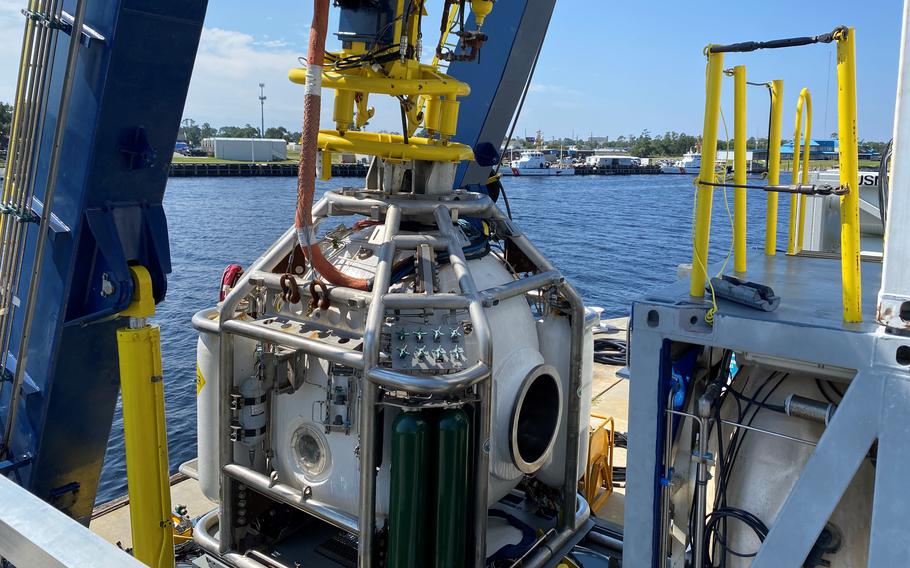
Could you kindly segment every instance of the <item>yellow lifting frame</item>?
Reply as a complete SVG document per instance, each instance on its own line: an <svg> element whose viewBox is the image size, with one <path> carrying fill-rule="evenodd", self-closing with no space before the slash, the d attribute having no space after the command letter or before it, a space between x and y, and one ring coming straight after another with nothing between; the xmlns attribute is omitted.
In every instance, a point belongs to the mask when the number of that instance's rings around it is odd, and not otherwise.
<svg viewBox="0 0 910 568"><path fill-rule="evenodd" d="M370 132L347 132L343 137L333 130L321 130L318 139L318 148L324 152L367 154L394 161L417 160L448 162L456 163L461 161L473 159L473 150L467 145L456 143L442 144L426 138L410 137L406 145L402 135Z"/></svg>
<svg viewBox="0 0 910 568"><path fill-rule="evenodd" d="M862 322L862 316L859 199L858 166L858 149L856 129L856 79L855 56L855 28L837 33L838 124L840 175L840 183L848 188L847 194L841 197L841 254L843 313L845 322Z"/></svg>
<svg viewBox="0 0 910 568"><path fill-rule="evenodd" d="M692 268L689 294L693 297L703 297L706 282L713 196L713 186L704 183L715 183L715 174L714 165L716 161L718 124L723 72L723 53L712 53L706 48L707 59L706 78L706 96L702 146L702 157L696 192L696 205Z"/></svg>
<svg viewBox="0 0 910 568"><path fill-rule="evenodd" d="M791 183L794 185L799 184L808 184L809 164L811 147L812 103L811 94L807 88L803 88L800 93L797 106L793 140L794 147ZM794 255L802 251L804 240L805 214L806 195L791 194L788 239L788 255ZM805 107L805 121L804 148L801 162L800 140L803 135L802 128L804 109Z"/></svg>
<svg viewBox="0 0 910 568"><path fill-rule="evenodd" d="M747 162L746 158L747 150L746 91L747 87L745 66L740 65L733 68L734 85L734 185L743 186L747 183ZM746 236L747 222L747 190L743 187L736 187L735 191L734 204L734 271L743 274L747 268Z"/></svg>
<svg viewBox="0 0 910 568"><path fill-rule="evenodd" d="M133 303L119 315L130 318L130 325L117 331L123 414L131 530L134 554L137 559L152 568L173 568L175 564L173 528L171 513L167 440L166 436L163 381L159 327L147 324L145 319L154 315L155 306L150 275L143 266L131 266L134 285Z"/></svg>

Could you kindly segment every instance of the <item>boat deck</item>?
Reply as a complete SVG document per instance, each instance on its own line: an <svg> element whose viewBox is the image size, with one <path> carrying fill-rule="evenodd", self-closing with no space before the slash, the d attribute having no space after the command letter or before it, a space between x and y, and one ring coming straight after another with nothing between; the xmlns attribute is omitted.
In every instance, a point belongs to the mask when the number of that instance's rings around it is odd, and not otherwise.
<svg viewBox="0 0 910 568"><path fill-rule="evenodd" d="M621 367L594 364L592 413L614 417L616 432L626 432L628 428L628 381L617 374ZM130 508L128 496L97 506L90 525L91 530L104 539L125 549L132 547L132 537L130 533ZM197 481L191 476L195 468L195 460L180 468L189 475L177 474L171 478L171 505L175 508L179 505L186 506L190 518L196 518L214 509L217 505L203 495ZM623 517L624 487L616 488L605 504L595 514L600 518L621 527ZM616 338L625 338L628 318L604 319L603 323L617 329ZM625 450L618 450L615 454L615 466L625 466Z"/></svg>

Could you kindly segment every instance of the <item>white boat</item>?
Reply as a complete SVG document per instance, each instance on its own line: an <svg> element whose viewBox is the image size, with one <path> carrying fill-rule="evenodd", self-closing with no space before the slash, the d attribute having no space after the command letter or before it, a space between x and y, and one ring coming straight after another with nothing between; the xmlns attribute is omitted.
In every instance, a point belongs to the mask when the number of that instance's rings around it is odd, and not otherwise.
<svg viewBox="0 0 910 568"><path fill-rule="evenodd" d="M675 164L680 170L681 173L697 175L700 171L701 161L701 157L700 153L690 151L685 154L682 159Z"/></svg>
<svg viewBox="0 0 910 568"><path fill-rule="evenodd" d="M522 152L520 159L512 162L509 169L504 173L516 176L570 176L575 174L574 168L568 167L550 166L545 159L544 154L536 150Z"/></svg>

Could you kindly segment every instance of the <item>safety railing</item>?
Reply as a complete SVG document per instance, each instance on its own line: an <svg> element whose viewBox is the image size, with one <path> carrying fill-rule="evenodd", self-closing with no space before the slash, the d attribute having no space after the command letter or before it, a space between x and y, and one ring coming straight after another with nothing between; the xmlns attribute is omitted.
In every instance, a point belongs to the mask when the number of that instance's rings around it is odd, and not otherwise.
<svg viewBox="0 0 910 568"><path fill-rule="evenodd" d="M767 192L767 209L765 233L765 255L773 256L776 252L779 193L791 193L787 254L796 254L801 249L804 236L805 195L839 194L841 205L841 260L843 317L846 322L859 322L862 318L857 141L856 133L855 32L853 28L840 27L827 34L762 42L747 42L728 45L710 45L704 50L707 58L705 108L702 145L702 166L697 182L697 188L690 295L703 298L706 285L714 187L735 188L733 233L734 271L746 272L746 189L760 189ZM837 43L838 121L840 183L838 187L808 184L809 141L811 134L811 98L806 88L800 93L794 137L794 164L791 185L780 185L780 152L783 99L783 81L777 80L770 82L771 100L767 186L746 184L746 71L744 66L737 66L731 71L734 78L734 183L715 179L721 94L722 90L724 54L800 46L833 42ZM806 119L802 164L800 168L800 143L804 108Z"/></svg>

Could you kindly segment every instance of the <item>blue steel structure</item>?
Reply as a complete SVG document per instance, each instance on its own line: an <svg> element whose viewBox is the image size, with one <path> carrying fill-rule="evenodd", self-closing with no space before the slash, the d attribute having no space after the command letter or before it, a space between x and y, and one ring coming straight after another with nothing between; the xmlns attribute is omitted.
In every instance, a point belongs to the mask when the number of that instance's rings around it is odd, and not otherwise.
<svg viewBox="0 0 910 568"><path fill-rule="evenodd" d="M67 120L49 233L41 237L36 223L29 226L18 296L27 298L37 239L49 238L37 296L35 321L28 347L27 367L10 442L0 458L0 472L13 477L27 489L86 524L90 518L119 389L119 378L115 330L125 324L117 314L129 305L134 291L128 265L144 265L151 273L156 303L164 298L171 269L167 225L162 205L167 176L207 6L207 0L106 0L87 3L85 23L105 38L81 47ZM40 136L36 186L40 197L46 184L65 65L55 65L49 88L48 114ZM5 356L13 374L21 352L24 300L13 318L12 344ZM0 382L0 419L4 424L10 411L11 381ZM62 30L56 44L56 61L64 62L71 39ZM36 197L32 207L39 214L44 207ZM76 0L68 0L63 8L72 13Z"/></svg>
<svg viewBox="0 0 910 568"><path fill-rule="evenodd" d="M454 61L448 66L447 74L471 86L471 94L461 100L457 133L453 140L473 147L482 142L490 142L498 149L503 141L523 94L529 83L548 28L556 0L514 0L507 2L497 2L495 8L485 20L483 29L489 37L482 47L479 61ZM463 162L458 169L455 182L456 187L486 183L491 170L474 162ZM467 22L468 29L475 29L473 12Z"/></svg>

